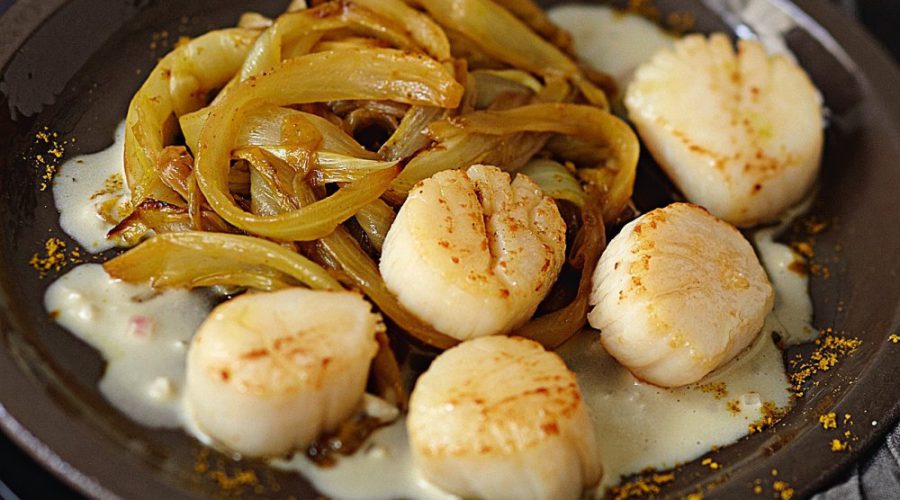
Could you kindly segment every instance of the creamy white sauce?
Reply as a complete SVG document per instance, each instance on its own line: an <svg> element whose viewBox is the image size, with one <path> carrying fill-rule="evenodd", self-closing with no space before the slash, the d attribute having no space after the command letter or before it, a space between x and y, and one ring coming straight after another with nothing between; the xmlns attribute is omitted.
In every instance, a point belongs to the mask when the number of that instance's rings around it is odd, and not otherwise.
<svg viewBox="0 0 900 500"><path fill-rule="evenodd" d="M576 53L596 68L613 76L619 86L620 94L623 94L637 67L651 58L659 49L670 46L678 39L650 21L639 16L627 14L607 6L563 5L549 10L548 14L553 21L572 34Z"/></svg>
<svg viewBox="0 0 900 500"><path fill-rule="evenodd" d="M319 468L302 453L298 453L290 461L278 460L272 463L275 467L299 471L320 491L332 497L346 499L382 499L403 498L433 500L457 498L432 485L419 475L413 465L404 417L391 425L375 432L361 449L353 456L341 458L335 467L327 468Z"/></svg>
<svg viewBox="0 0 900 500"><path fill-rule="evenodd" d="M97 153L80 156L65 161L54 178L52 188L55 206L60 213L60 227L90 253L98 253L116 246L115 242L107 239L106 234L113 226L99 215L104 204L120 203L126 199L124 184L124 141L125 121L116 128L113 145Z"/></svg>
<svg viewBox="0 0 900 500"><path fill-rule="evenodd" d="M623 476L651 468L663 470L702 456L716 446L728 445L747 434L749 424L760 419L762 402L770 402L780 408L788 405L790 394L780 352L769 336L763 335L741 356L695 385L672 389L664 389L640 381L602 349L597 332L584 332L559 350L569 367L577 373L584 398L590 409L601 452L604 477L598 494L618 483ZM724 383L725 393L718 393L705 384Z"/></svg>
<svg viewBox="0 0 900 500"><path fill-rule="evenodd" d="M758 340L739 357L694 386L666 390L638 381L602 349L597 332L586 329L559 350L569 367L577 373L600 445L604 476L598 495L627 475L650 467L662 469L695 459L716 446L725 446L748 434L748 425L761 417L760 408L765 401L781 408L788 406L790 394L780 351L774 346L769 333L774 330L791 343L810 340L816 333L809 325L812 312L806 278L788 269L796 257L789 247L772 241L787 223L754 232L752 239L776 291L776 306ZM110 279L99 265L87 264L75 268L49 287L44 301L48 311L58 312L57 321L100 352L108 364L99 389L112 404L135 421L153 427L182 427L206 444L211 443L184 414L183 391L187 347L194 332L210 310L211 302L203 292L172 291L156 294L148 287L127 284ZM300 453L290 460L275 460L271 465L300 472L322 493L338 498L454 498L423 481L412 464L404 418L376 432L355 456L341 458L333 468L319 468ZM607 7L563 6L550 11L551 18L573 33L578 51L599 69L612 73L624 89L635 68L661 47L671 45L673 38L651 23L637 16L623 15ZM54 196L64 230L88 250L99 251L114 245L104 237L111 226L96 215L103 200L92 195L102 190L110 177L123 174L123 125L116 131L116 143L105 151L71 160L63 166L54 184ZM708 388L722 382L727 395Z"/></svg>
<svg viewBox="0 0 900 500"><path fill-rule="evenodd" d="M810 202L805 202L787 213L782 222L777 225L757 230L752 234L752 242L776 292L774 308L765 321L764 331L776 331L781 335L785 345L794 345L813 341L819 332L812 326L813 306L808 291L809 287L808 276L791 269L791 264L804 259L787 245L774 241L794 219L808 208Z"/></svg>
<svg viewBox="0 0 900 500"><path fill-rule="evenodd" d="M110 278L100 264L84 264L74 268L51 285L45 294L45 306L58 323L100 352L107 364L100 386L101 393L117 408L135 421L150 427L177 427L183 424L182 399L186 351L193 333L209 312L211 303L203 293L174 290L159 293L144 285L133 285Z"/></svg>

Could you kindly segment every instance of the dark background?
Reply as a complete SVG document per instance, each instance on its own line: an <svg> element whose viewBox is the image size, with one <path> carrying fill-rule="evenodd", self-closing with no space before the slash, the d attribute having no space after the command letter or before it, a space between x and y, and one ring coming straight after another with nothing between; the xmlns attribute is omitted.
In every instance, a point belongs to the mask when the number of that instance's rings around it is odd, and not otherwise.
<svg viewBox="0 0 900 500"><path fill-rule="evenodd" d="M6 500L40 498L76 498L79 496L53 476L47 473L28 456L11 442L0 431L0 497ZM900 64L900 0L831 0L846 10L849 16L858 19L868 30L893 56ZM0 16L12 5L15 0L0 0Z"/></svg>

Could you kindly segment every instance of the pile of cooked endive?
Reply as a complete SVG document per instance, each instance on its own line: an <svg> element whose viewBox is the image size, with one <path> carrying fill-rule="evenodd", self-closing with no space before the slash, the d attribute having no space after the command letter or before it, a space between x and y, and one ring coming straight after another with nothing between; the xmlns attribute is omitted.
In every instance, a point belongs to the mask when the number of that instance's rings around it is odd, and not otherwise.
<svg viewBox="0 0 900 500"><path fill-rule="evenodd" d="M132 100L126 120L125 162L129 212L109 235L134 246L103 266L113 278L165 288L215 287L225 297L195 334L188 353L186 396L191 417L220 447L248 456L267 457L303 450L324 433L334 432L358 410L367 391L397 406L407 422L414 462L424 479L459 497L575 498L601 479L598 451L605 438L595 434L575 376L553 350L584 329L643 383L670 388L694 383L733 358L754 341L774 303L773 288L750 245L738 229L774 220L805 197L817 175L823 140L821 98L804 71L786 57L769 55L756 41L733 42L724 35L687 35L640 67L627 89L616 89L612 79L580 62L569 37L529 0L354 0L296 3L277 19L246 13L236 28L216 30L180 44L160 61ZM641 143L687 200L639 215L631 201ZM434 361L416 380L400 374L409 349L433 353ZM629 121L612 113L611 102L623 103Z"/></svg>

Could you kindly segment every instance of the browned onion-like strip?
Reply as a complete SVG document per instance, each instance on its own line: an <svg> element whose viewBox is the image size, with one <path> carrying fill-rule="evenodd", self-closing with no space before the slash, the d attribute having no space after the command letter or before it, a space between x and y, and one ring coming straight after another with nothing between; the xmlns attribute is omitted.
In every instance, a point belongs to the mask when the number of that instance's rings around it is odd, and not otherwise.
<svg viewBox="0 0 900 500"><path fill-rule="evenodd" d="M537 153L542 149L549 136L548 134L524 133L501 135L474 133L462 133L444 138L434 146L416 155L407 165L391 186L390 190L384 197L393 204L401 204L410 190L418 182L430 177L440 171L467 167L478 163L496 165L506 171L514 171L524 165Z"/></svg>
<svg viewBox="0 0 900 500"><path fill-rule="evenodd" d="M177 116L197 109L205 104L202 100L207 93L221 87L237 73L259 32L241 29L229 29L210 32L177 48L161 60L131 101L126 120L125 143L125 174L132 201L135 205L147 198L151 198L172 203L183 203L182 198L162 182L156 170L162 149L171 143L177 132Z"/></svg>
<svg viewBox="0 0 900 500"><path fill-rule="evenodd" d="M290 60L269 73L252 78L233 87L222 100L213 106L202 132L195 168L197 181L210 206L229 223L248 232L278 239L297 241L309 241L326 235L338 224L355 214L359 208L377 199L397 173L397 168L385 169L371 174L363 180L343 188L330 197L298 210L275 216L255 216L238 206L228 191L228 177L231 153L238 131L237 125L247 112L263 104L282 105L352 99L395 100L403 103L449 107L456 107L464 89L443 66L426 57L385 49L348 52L318 53Z"/></svg>
<svg viewBox="0 0 900 500"><path fill-rule="evenodd" d="M396 216L394 210L382 200L377 200L359 211L356 215L356 220L366 234L369 241L376 251L381 252L385 240L388 232Z"/></svg>
<svg viewBox="0 0 900 500"><path fill-rule="evenodd" d="M542 344L548 349L556 349L583 328L587 321L588 303L591 292L594 270L606 244L605 231L601 209L602 201L595 189L588 189L588 198L582 211L582 223L569 258L569 265L581 271L576 298L569 304L561 309L533 319L513 333L516 335L532 339Z"/></svg>
<svg viewBox="0 0 900 500"><path fill-rule="evenodd" d="M354 2L346 1L327 2L310 9L284 14L258 39L243 65L240 78L244 80L274 68L284 59L306 55L329 32L349 30L366 34L386 41L395 47L407 50L416 50L427 53L438 60L446 60L449 56L449 44L440 27L425 15L407 6L398 0L363 0Z"/></svg>
<svg viewBox="0 0 900 500"><path fill-rule="evenodd" d="M491 0L417 0L441 25L457 31L469 39L488 55L513 66L544 76L561 75L572 80L589 102L605 109L609 107L604 91L593 85L580 69L578 65L552 44L543 39L518 18L500 5Z"/></svg>
<svg viewBox="0 0 900 500"><path fill-rule="evenodd" d="M442 28L428 16L408 6L401 0L353 0L357 3L388 19L403 25L404 30L432 57L440 61L450 59L450 44Z"/></svg>
<svg viewBox="0 0 900 500"><path fill-rule="evenodd" d="M428 145L431 141L424 132L429 124L441 117L445 110L439 107L425 106L416 106L407 111L397 128L391 136L379 150L379 155L386 160L402 160L411 156Z"/></svg>
<svg viewBox="0 0 900 500"><path fill-rule="evenodd" d="M374 261L365 253L353 237L344 229L339 227L335 232L317 241L317 246L326 256L328 261L336 264L342 272L376 304L381 311L414 339L431 347L444 350L456 345L459 341L438 332L405 309L387 288Z"/></svg>
<svg viewBox="0 0 900 500"><path fill-rule="evenodd" d="M573 54L572 39L570 34L553 23L546 14L545 10L530 0L493 0L502 6L525 23L533 30L562 50L569 54Z"/></svg>
<svg viewBox="0 0 900 500"><path fill-rule="evenodd" d="M111 277L134 283L150 283L154 288L183 287L190 288L215 285L243 286L254 279L258 283L284 283L288 277L314 289L333 290L342 290L338 281L320 266L301 255L278 244L264 239L241 235L207 232L188 231L158 235L105 263L104 268ZM257 278L247 277L256 274ZM271 280L274 275L279 278Z"/></svg>
<svg viewBox="0 0 900 500"><path fill-rule="evenodd" d="M185 200L190 199L190 176L192 172L193 164L193 159L185 147L181 146L167 146L161 151L157 161L157 171L163 183L176 192Z"/></svg>
<svg viewBox="0 0 900 500"><path fill-rule="evenodd" d="M191 231L195 226L189 208L175 205L156 200L146 199L136 206L131 213L108 232L107 237L115 239L119 239L129 245L133 245L139 242L150 230L159 234L165 233ZM204 229L221 232L229 232L230 228L213 211L201 209L198 214Z"/></svg>
<svg viewBox="0 0 900 500"><path fill-rule="evenodd" d="M300 205L293 192L294 178L298 175L305 175L306 168L296 168L276 157L270 156L266 151L259 148L248 148L235 152L235 157L245 160L250 166L250 178L251 212L260 215L274 215L298 209ZM312 162L306 161L307 165Z"/></svg>
<svg viewBox="0 0 900 500"><path fill-rule="evenodd" d="M627 205L633 191L640 146L636 135L627 124L610 113L591 106L559 103L540 103L499 111L480 111L433 124L428 128L438 141L464 133L476 133L494 135L512 134L526 131L555 133L577 137L608 149L608 154L599 167L610 173L605 183L599 186L604 197L603 212L605 222L614 221ZM408 167L395 183L408 182L413 173Z"/></svg>

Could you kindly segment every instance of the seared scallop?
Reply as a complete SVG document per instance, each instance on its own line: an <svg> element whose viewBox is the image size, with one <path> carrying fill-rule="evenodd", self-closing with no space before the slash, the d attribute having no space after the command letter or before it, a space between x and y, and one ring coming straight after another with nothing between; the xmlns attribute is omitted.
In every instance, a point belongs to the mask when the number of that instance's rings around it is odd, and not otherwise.
<svg viewBox="0 0 900 500"><path fill-rule="evenodd" d="M565 225L553 200L545 196L539 186L526 176L520 174L511 183L509 175L492 166L476 165L465 171L455 170L443 171L416 185L400 210L385 240L380 266L385 282L404 307L439 331L460 340L509 332L529 319L556 279L565 258Z"/></svg>
<svg viewBox="0 0 900 500"><path fill-rule="evenodd" d="M752 342L759 333L774 301L773 289L751 246L733 226L716 218L700 207L685 203L677 203L650 212L629 223L610 243L600 260L593 277L592 309L588 317L591 326L601 331L601 341L606 350L637 377L660 386L673 387L694 383L731 359Z"/></svg>
<svg viewBox="0 0 900 500"><path fill-rule="evenodd" d="M637 70L635 78L627 90L625 101L629 114L647 148L689 201L703 206L716 216L739 226L748 226L772 220L804 197L817 176L823 144L823 121L820 95L802 68L784 56L768 55L759 41L739 40L736 53L730 40L723 33L707 37L692 34L676 43L674 49L663 49Z"/></svg>
<svg viewBox="0 0 900 500"><path fill-rule="evenodd" d="M598 483L601 471L593 428L574 375L556 354L545 351L540 344L524 338L494 336L468 341L443 353L419 379L411 397L408 426L415 465L427 480L453 494L466 498L554 499L579 498L583 490Z"/></svg>
<svg viewBox="0 0 900 500"><path fill-rule="evenodd" d="M358 294L346 292L327 292L296 288L276 292L243 295L218 306L201 326L194 337L188 354L186 395L189 414L200 431L231 450L247 456L276 456L307 446L322 432L332 430L355 411L362 399L371 362L377 351L376 330L381 327L380 317L371 311L371 306Z"/></svg>

